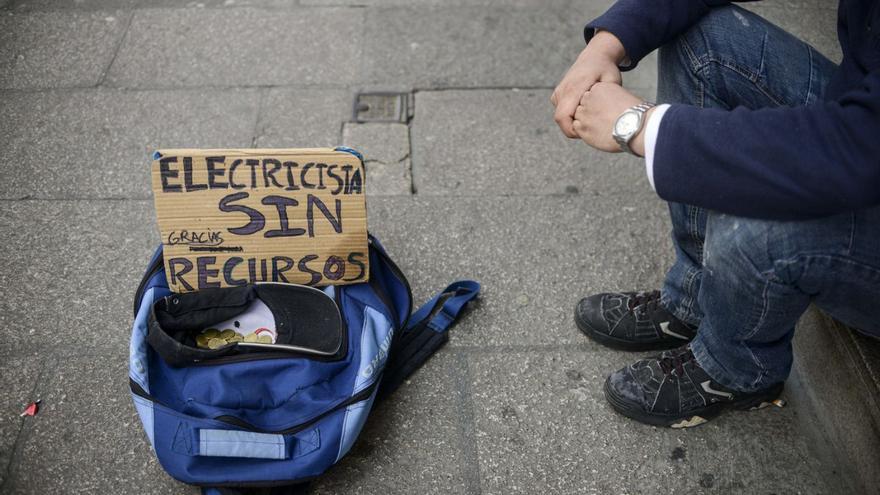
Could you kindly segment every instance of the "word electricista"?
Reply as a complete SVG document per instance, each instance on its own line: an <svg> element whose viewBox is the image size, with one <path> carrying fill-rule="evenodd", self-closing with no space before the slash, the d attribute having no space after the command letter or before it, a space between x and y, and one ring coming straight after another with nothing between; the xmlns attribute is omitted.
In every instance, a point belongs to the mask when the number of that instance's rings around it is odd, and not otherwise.
<svg viewBox="0 0 880 495"><path fill-rule="evenodd" d="M361 194L363 189L363 179L361 169L348 164L343 165L309 162L302 165L293 161L282 161L273 158L253 159L236 159L227 165L225 156L213 156L205 157L207 172L206 182L196 182L193 175L193 157L182 157L170 156L161 158L159 162L162 191L167 193L196 191L210 189L247 189L274 188L292 191L303 189L330 189L330 194Z"/></svg>

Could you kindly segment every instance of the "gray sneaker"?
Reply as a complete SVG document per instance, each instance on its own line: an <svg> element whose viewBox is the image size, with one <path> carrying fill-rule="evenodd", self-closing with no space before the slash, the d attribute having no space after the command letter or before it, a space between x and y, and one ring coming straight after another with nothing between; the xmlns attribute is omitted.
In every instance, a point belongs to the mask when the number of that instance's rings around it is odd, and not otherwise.
<svg viewBox="0 0 880 495"><path fill-rule="evenodd" d="M697 328L681 321L659 304L660 291L645 292L601 293L582 299L577 305L575 311L575 321L579 329L588 336L601 344L616 349L634 351L663 350L675 348L687 343L696 335Z"/></svg>
<svg viewBox="0 0 880 495"><path fill-rule="evenodd" d="M677 428L693 427L705 423L727 409L742 410L760 409L772 405L781 407L785 404L778 399L784 387L783 382L754 392L740 392L729 389L714 381L697 362L688 345L677 349L665 351L658 356L640 360L611 374L606 381L604 391L609 404L620 414L647 424Z"/></svg>

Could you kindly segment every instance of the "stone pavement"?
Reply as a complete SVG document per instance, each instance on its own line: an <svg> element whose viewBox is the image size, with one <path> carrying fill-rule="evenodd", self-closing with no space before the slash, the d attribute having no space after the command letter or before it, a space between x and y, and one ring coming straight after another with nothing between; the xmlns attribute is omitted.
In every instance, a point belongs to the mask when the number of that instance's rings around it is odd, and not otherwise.
<svg viewBox="0 0 880 495"><path fill-rule="evenodd" d="M153 458L127 393L126 366L132 292L158 239L148 181L148 152L158 147L276 147L354 145L365 151L371 177L370 224L409 276L419 301L458 276L481 280L486 293L452 334L451 343L388 402L377 408L350 457L317 483L316 493L824 493L848 490L816 437L811 410L794 404L786 409L728 415L692 431L661 430L627 421L606 407L600 388L607 373L632 361L635 356L598 347L576 331L570 314L580 296L607 289L657 287L671 258L664 205L652 193L637 159L600 154L561 137L554 124L548 95L582 45L581 26L608 6L609 0L213 0L186 3L172 0L0 0L0 232L5 252L0 267L0 493L197 493L167 477ZM780 0L752 7L837 59L834 9L826 0ZM360 89L393 89L412 93L416 111L408 124L350 123L353 94ZM653 55L625 83L647 97L653 96L656 73ZM18 418L22 405L37 397L44 401L38 417Z"/></svg>

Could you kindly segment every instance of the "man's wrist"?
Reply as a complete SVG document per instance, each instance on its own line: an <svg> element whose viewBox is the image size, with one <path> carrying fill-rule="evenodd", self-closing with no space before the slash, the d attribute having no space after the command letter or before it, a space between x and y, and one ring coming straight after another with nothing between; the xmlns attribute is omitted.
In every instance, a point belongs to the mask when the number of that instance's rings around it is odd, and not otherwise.
<svg viewBox="0 0 880 495"><path fill-rule="evenodd" d="M656 109L656 107L652 107L645 112L642 119L642 126L636 135L629 141L629 146L632 151L640 157L645 157L645 131L647 127L647 124L652 114Z"/></svg>
<svg viewBox="0 0 880 495"><path fill-rule="evenodd" d="M619 65L627 59L625 49L621 41L611 32L602 30L598 30L588 44L584 51L586 53L595 53L607 58L612 61L615 65Z"/></svg>

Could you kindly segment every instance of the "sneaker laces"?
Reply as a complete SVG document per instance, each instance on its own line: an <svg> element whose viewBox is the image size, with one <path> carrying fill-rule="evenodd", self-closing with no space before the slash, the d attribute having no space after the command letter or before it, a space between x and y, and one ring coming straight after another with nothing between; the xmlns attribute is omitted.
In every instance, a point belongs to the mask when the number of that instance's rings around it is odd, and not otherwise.
<svg viewBox="0 0 880 495"><path fill-rule="evenodd" d="M678 376L683 376L684 372L684 366L689 363L695 361L695 357L689 346L682 349L671 351L659 358L659 365L663 372L668 375L674 371L676 371Z"/></svg>
<svg viewBox="0 0 880 495"><path fill-rule="evenodd" d="M655 309L659 303L660 299L660 291L658 290L647 292L641 292L629 298L628 303L628 309L632 310L643 305L645 309Z"/></svg>

